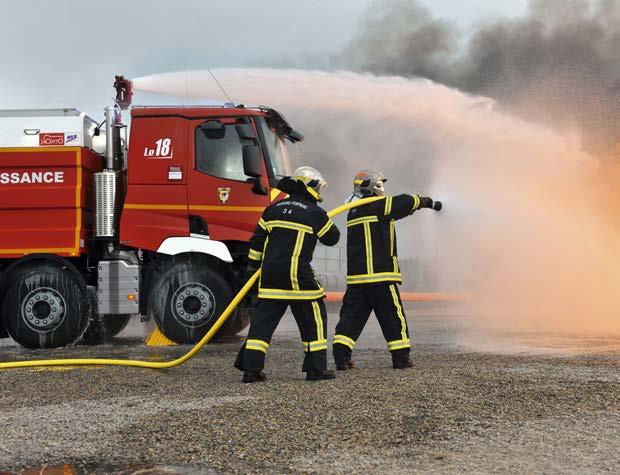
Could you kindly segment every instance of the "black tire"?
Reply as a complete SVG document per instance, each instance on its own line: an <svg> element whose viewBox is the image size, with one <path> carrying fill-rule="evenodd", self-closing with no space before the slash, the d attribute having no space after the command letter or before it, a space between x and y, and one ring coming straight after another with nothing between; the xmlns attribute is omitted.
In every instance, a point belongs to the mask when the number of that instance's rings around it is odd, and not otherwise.
<svg viewBox="0 0 620 475"><path fill-rule="evenodd" d="M1 310L3 305L5 289L5 284L3 281L7 276L4 274L0 273L0 339L6 338L10 337L5 327L4 323L2 319L2 314Z"/></svg>
<svg viewBox="0 0 620 475"><path fill-rule="evenodd" d="M197 342L204 336L234 297L232 286L217 269L198 259L192 260L173 261L166 266L162 273L154 276L153 285L148 297L147 306L148 317L153 317L158 327L167 338L179 344L193 344ZM226 333L226 328L236 320L236 310L218 333L218 335Z"/></svg>
<svg viewBox="0 0 620 475"><path fill-rule="evenodd" d="M3 322L10 336L21 345L28 348L57 348L72 344L80 339L88 327L90 308L87 297L86 286L78 280L74 274L68 270L48 265L45 265L19 273L5 295L2 311Z"/></svg>
<svg viewBox="0 0 620 475"><path fill-rule="evenodd" d="M126 315L111 315L95 316L91 321L87 330L82 339L82 343L89 344L99 344L107 342L120 333L127 325L132 315L128 314Z"/></svg>

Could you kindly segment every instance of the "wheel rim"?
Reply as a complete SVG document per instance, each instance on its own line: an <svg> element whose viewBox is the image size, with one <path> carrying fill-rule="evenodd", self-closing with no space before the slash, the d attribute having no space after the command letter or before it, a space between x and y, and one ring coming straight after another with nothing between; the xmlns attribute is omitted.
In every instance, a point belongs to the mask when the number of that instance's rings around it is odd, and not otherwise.
<svg viewBox="0 0 620 475"><path fill-rule="evenodd" d="M212 318L216 304L215 298L210 289L202 284L195 282L190 282L178 288L174 294L171 302L172 312L175 318L181 325L192 328L204 325Z"/></svg>
<svg viewBox="0 0 620 475"><path fill-rule="evenodd" d="M48 332L53 330L60 326L64 320L66 315L66 304L64 299L61 294L54 289L50 288L37 288L28 293L22 301L21 310L22 318L30 329L39 332Z"/></svg>

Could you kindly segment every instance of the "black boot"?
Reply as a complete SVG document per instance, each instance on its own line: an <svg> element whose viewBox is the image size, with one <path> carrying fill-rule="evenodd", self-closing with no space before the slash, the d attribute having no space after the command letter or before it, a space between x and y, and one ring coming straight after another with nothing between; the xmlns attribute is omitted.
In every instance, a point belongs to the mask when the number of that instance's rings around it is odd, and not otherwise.
<svg viewBox="0 0 620 475"><path fill-rule="evenodd" d="M403 369L412 367L413 365L409 359L405 360L398 359L394 359L393 362L393 369Z"/></svg>
<svg viewBox="0 0 620 475"><path fill-rule="evenodd" d="M328 380L336 378L335 372L330 370L311 370L306 372L306 380L309 381Z"/></svg>
<svg viewBox="0 0 620 475"><path fill-rule="evenodd" d="M336 360L336 366L337 370L341 371L353 369L355 366L354 362L350 360L340 359L342 360Z"/></svg>
<svg viewBox="0 0 620 475"><path fill-rule="evenodd" d="M263 372L244 371L242 381L244 383L249 383L262 382L266 380L266 376L264 372Z"/></svg>
<svg viewBox="0 0 620 475"><path fill-rule="evenodd" d="M351 351L347 349L342 345L336 343L333 348L333 354L336 365L337 370L346 370L354 368L354 364L351 360Z"/></svg>

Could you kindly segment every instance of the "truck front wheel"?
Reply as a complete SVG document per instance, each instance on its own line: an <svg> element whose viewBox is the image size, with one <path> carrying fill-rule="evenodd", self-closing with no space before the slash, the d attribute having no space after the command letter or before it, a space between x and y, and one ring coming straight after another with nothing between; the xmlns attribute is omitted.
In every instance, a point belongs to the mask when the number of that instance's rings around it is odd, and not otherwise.
<svg viewBox="0 0 620 475"><path fill-rule="evenodd" d="M5 295L2 311L4 324L11 337L21 345L30 348L57 348L71 344L80 339L86 330L89 320L89 307L86 294L86 289L69 270L47 265L20 273Z"/></svg>
<svg viewBox="0 0 620 475"><path fill-rule="evenodd" d="M184 261L171 263L160 275L155 278L147 303L147 311L150 316L154 317L156 324L166 337L179 344L193 344L199 341L213 325L217 319L222 313L234 296L232 287L222 275L214 268L203 262L193 262L189 259ZM226 327L236 320L236 310L229 318ZM225 330L224 326L219 333Z"/></svg>

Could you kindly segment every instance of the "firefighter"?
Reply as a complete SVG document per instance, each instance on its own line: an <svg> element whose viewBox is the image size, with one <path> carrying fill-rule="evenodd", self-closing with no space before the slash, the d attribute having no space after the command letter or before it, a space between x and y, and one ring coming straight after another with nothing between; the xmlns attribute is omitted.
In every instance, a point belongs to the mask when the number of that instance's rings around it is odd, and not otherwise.
<svg viewBox="0 0 620 475"><path fill-rule="evenodd" d="M327 370L326 309L323 301L324 291L316 279L310 264L317 241L329 246L335 245L339 240L340 232L324 210L316 204L322 200L320 193L326 182L318 171L305 165L295 170L292 177L285 177L279 181L277 188L290 196L266 208L250 241L248 275L253 275L258 268L262 269L258 287L258 302L253 311L248 336L235 361L235 367L244 372L242 381L247 384L267 379L263 372L265 357L273 334L281 318L289 306L298 325L305 353L302 371L306 373L306 380L335 379L335 372Z"/></svg>
<svg viewBox="0 0 620 475"><path fill-rule="evenodd" d="M363 170L354 177L354 191L347 201L376 196L385 198L350 210L347 217L347 286L333 342L333 353L337 369L344 370L352 368L351 353L373 309L378 320L392 358L393 368L398 369L410 367L410 340L408 328L397 284L401 283L401 274L398 263L395 229L395 221L407 217L420 208L429 208L439 211L442 206L441 202L417 195L405 194L386 197L384 184L387 180L384 175L375 171Z"/></svg>

